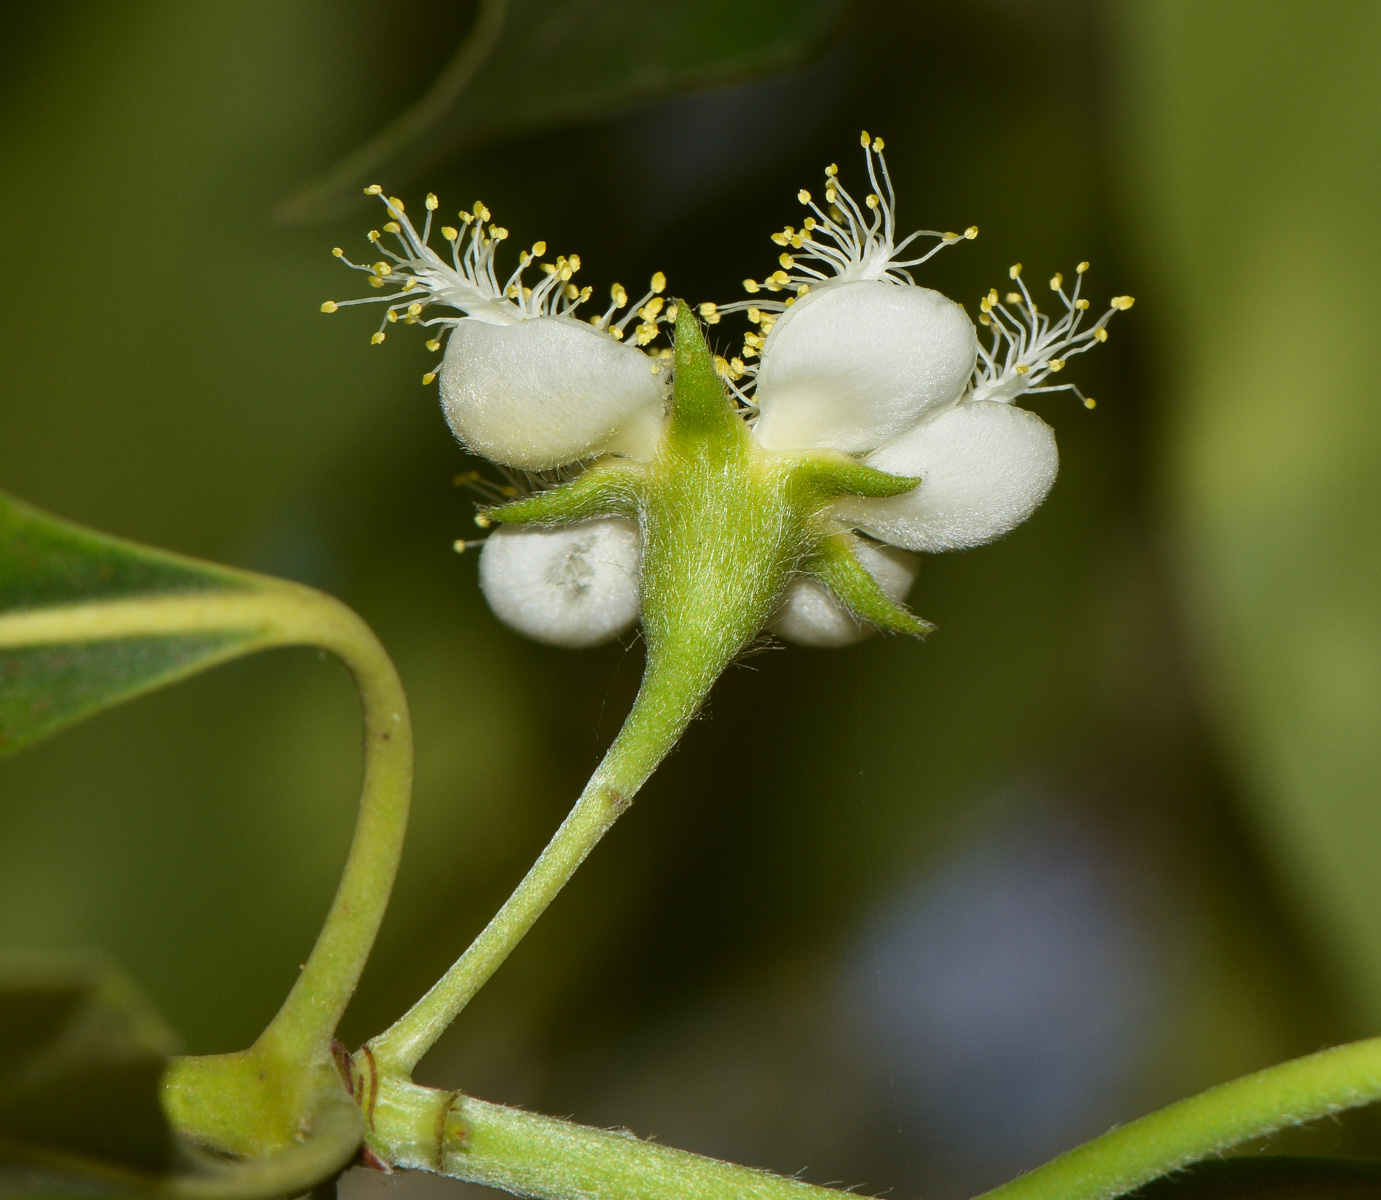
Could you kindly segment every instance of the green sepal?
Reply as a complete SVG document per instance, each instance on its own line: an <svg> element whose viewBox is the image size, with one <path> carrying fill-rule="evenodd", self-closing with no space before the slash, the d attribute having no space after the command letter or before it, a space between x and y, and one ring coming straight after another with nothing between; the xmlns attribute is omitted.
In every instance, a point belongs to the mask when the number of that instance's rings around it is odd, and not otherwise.
<svg viewBox="0 0 1381 1200"><path fill-rule="evenodd" d="M637 517L637 468L626 464L607 463L591 467L575 479L509 504L481 510L475 521L483 527L492 522L510 524L559 525L610 516Z"/></svg>
<svg viewBox="0 0 1381 1200"><path fill-rule="evenodd" d="M748 453L749 431L736 410L691 306L679 299L671 301L676 310L672 412L666 442L671 449L687 457L704 458L741 458Z"/></svg>
<svg viewBox="0 0 1381 1200"><path fill-rule="evenodd" d="M857 617L885 631L922 638L934 630L934 626L889 598L853 552L859 540L852 535L842 533L826 536L803 565L803 570L820 581Z"/></svg>
<svg viewBox="0 0 1381 1200"><path fill-rule="evenodd" d="M803 499L813 493L823 502L847 495L874 498L889 498L909 492L922 482L921 478L894 475L860 463L841 455L823 453L802 459L788 467L790 484Z"/></svg>

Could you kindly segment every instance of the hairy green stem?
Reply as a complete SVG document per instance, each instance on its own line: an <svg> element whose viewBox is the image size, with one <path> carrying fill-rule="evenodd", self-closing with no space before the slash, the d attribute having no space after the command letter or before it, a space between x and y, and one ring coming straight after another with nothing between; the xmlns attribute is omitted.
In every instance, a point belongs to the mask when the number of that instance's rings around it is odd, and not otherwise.
<svg viewBox="0 0 1381 1200"><path fill-rule="evenodd" d="M368 1145L383 1160L399 1167L421 1169L543 1200L824 1200L842 1193L647 1142L627 1133L595 1129L417 1085L403 1078L373 1075L364 1105ZM1226 1151L1243 1142L1381 1098L1381 1042L1380 1038L1338 1047L1263 1070L1179 1102L1104 1135L985 1195L982 1200L1110 1200L1173 1170Z"/></svg>
<svg viewBox="0 0 1381 1200"><path fill-rule="evenodd" d="M628 1133L592 1128L394 1079L382 1081L375 1104L366 1111L369 1144L376 1154L393 1165L424 1170L542 1200L840 1200L841 1192L648 1142Z"/></svg>
<svg viewBox="0 0 1381 1200"><path fill-rule="evenodd" d="M1372 1038L1292 1060L1221 1085L1161 1109L1080 1146L1005 1185L984 1194L984 1200L1109 1200L1168 1172L1225 1151L1242 1142L1381 1099L1381 1038Z"/></svg>
<svg viewBox="0 0 1381 1200"><path fill-rule="evenodd" d="M406 1075L505 960L622 813L629 807L635 794L675 744L715 677L667 669L653 658L625 724L563 823L509 899L450 970L395 1024L367 1044L381 1070Z"/></svg>

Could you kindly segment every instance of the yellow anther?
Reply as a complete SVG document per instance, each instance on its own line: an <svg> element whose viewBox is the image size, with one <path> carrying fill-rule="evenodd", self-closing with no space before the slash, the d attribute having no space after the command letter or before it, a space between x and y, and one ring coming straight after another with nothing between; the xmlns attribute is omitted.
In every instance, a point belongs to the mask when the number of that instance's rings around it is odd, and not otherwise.
<svg viewBox="0 0 1381 1200"><path fill-rule="evenodd" d="M462 210L458 212L458 217L464 225L468 226L474 223L475 218L470 212Z"/></svg>
<svg viewBox="0 0 1381 1200"><path fill-rule="evenodd" d="M531 252L533 257L541 257L547 252L547 245L545 241L537 241L532 245Z"/></svg>
<svg viewBox="0 0 1381 1200"><path fill-rule="evenodd" d="M1088 300L1085 298L1080 298L1075 303L1075 308L1080 311L1084 311L1088 309L1090 305Z"/></svg>
<svg viewBox="0 0 1381 1200"><path fill-rule="evenodd" d="M1023 364L1018 364L1015 368L1016 373L1023 376L1029 373L1030 369L1029 365Z"/></svg>
<svg viewBox="0 0 1381 1200"><path fill-rule="evenodd" d="M373 184L375 185L370 185L364 189L364 193L368 195L381 195L383 190L379 184Z"/></svg>
<svg viewBox="0 0 1381 1200"><path fill-rule="evenodd" d="M333 313L337 311L339 306L336 302L328 300L321 305L320 311L324 313Z"/></svg>
<svg viewBox="0 0 1381 1200"><path fill-rule="evenodd" d="M622 329L615 327L611 327L609 331L614 338L621 341L625 335Z"/></svg>
<svg viewBox="0 0 1381 1200"><path fill-rule="evenodd" d="M730 360L730 366L736 378L741 377L745 370L745 364L741 358L736 357Z"/></svg>
<svg viewBox="0 0 1381 1200"><path fill-rule="evenodd" d="M985 326L992 326L992 319L985 310L984 312L980 314L979 323Z"/></svg>
<svg viewBox="0 0 1381 1200"><path fill-rule="evenodd" d="M331 252L333 256L338 257L338 258L343 257L344 252L342 248L338 247L334 247Z"/></svg>
<svg viewBox="0 0 1381 1200"><path fill-rule="evenodd" d="M1083 400L1083 404L1086 409L1094 409L1096 406L1096 401L1091 397L1085 397Z"/></svg>
<svg viewBox="0 0 1381 1200"><path fill-rule="evenodd" d="M871 210L876 210L880 203L879 197L875 194L870 193L866 198L865 202L867 207Z"/></svg>
<svg viewBox="0 0 1381 1200"><path fill-rule="evenodd" d="M885 142L880 136L874 138L872 142L872 149L876 152L881 152L884 148Z"/></svg>
<svg viewBox="0 0 1381 1200"><path fill-rule="evenodd" d="M367 239L372 243L376 243L380 239L381 235L378 230L370 230L367 235Z"/></svg>
<svg viewBox="0 0 1381 1200"><path fill-rule="evenodd" d="M984 297L980 299L980 311L985 314L991 311L992 304L988 297Z"/></svg>
<svg viewBox="0 0 1381 1200"><path fill-rule="evenodd" d="M389 197L387 202L389 207L399 213L403 213L405 210L404 202L400 199L396 197Z"/></svg>
<svg viewBox="0 0 1381 1200"><path fill-rule="evenodd" d="M1049 370L1052 372L1059 372L1065 367L1065 360L1059 359L1050 359L1048 363Z"/></svg>
<svg viewBox="0 0 1381 1200"><path fill-rule="evenodd" d="M419 302L415 302L410 304L407 311L409 317L417 317L421 312L424 306Z"/></svg>
<svg viewBox="0 0 1381 1200"><path fill-rule="evenodd" d="M860 143L862 147L867 148L870 146L871 139L866 129L860 133Z"/></svg>
<svg viewBox="0 0 1381 1200"><path fill-rule="evenodd" d="M422 382L424 386L433 383L437 377L437 371L428 371L422 377Z"/></svg>
<svg viewBox="0 0 1381 1200"><path fill-rule="evenodd" d="M655 339L658 333L658 326L650 321L637 326L635 332L635 339L638 345L645 345Z"/></svg>
<svg viewBox="0 0 1381 1200"><path fill-rule="evenodd" d="M442 226L441 231L443 238L448 241L453 242L458 238L459 232L455 227L449 226Z"/></svg>
<svg viewBox="0 0 1381 1200"><path fill-rule="evenodd" d="M721 318L716 305L714 302L704 302L699 305L698 311L700 315L705 322L712 325L719 323Z"/></svg>
<svg viewBox="0 0 1381 1200"><path fill-rule="evenodd" d="M1110 301L1111 306L1120 311L1124 311L1131 308L1134 303L1134 297L1127 295L1113 297Z"/></svg>
<svg viewBox="0 0 1381 1200"><path fill-rule="evenodd" d="M789 297L783 302L784 306L788 308L792 306L796 303L795 297Z"/></svg>
<svg viewBox="0 0 1381 1200"><path fill-rule="evenodd" d="M943 241L947 243L951 243L960 239L960 234L953 232L946 232L941 235Z"/></svg>
<svg viewBox="0 0 1381 1200"><path fill-rule="evenodd" d="M999 302L999 297L996 289L991 289L991 287L987 297L991 305L995 305Z"/></svg>
<svg viewBox="0 0 1381 1200"><path fill-rule="evenodd" d="M1052 291L1058 292L1062 286L1063 282L1063 275L1058 272L1051 278L1049 286Z"/></svg>
<svg viewBox="0 0 1381 1200"><path fill-rule="evenodd" d="M509 236L509 230L504 227L491 226L490 231L491 237L497 241L506 240Z"/></svg>
<svg viewBox="0 0 1381 1200"><path fill-rule="evenodd" d="M835 205L837 198L837 191L831 186L827 186L826 193L826 199L828 204Z"/></svg>
<svg viewBox="0 0 1381 1200"><path fill-rule="evenodd" d="M662 309L665 302L662 297L656 296L647 302L639 311L640 316L646 321L654 321Z"/></svg>
<svg viewBox="0 0 1381 1200"><path fill-rule="evenodd" d="M825 168L825 175L832 178L838 174L838 164L832 163Z"/></svg>
<svg viewBox="0 0 1381 1200"><path fill-rule="evenodd" d="M377 274L383 276L389 276L392 272L392 267L386 262L380 261L372 265L371 269Z"/></svg>
<svg viewBox="0 0 1381 1200"><path fill-rule="evenodd" d="M779 262L783 268L789 269L795 266L794 260L789 254L784 253L779 256Z"/></svg>
<svg viewBox="0 0 1381 1200"><path fill-rule="evenodd" d="M385 339L386 334L382 331L378 331L371 336L371 344L377 345L382 343Z"/></svg>
<svg viewBox="0 0 1381 1200"><path fill-rule="evenodd" d="M1094 337L1101 343L1106 341L1108 337L1108 332L1106 328L1100 327L1094 331Z"/></svg>
<svg viewBox="0 0 1381 1200"><path fill-rule="evenodd" d="M435 338L428 340L425 344L425 348L432 352L436 352L440 350L441 343L439 338Z"/></svg>
<svg viewBox="0 0 1381 1200"><path fill-rule="evenodd" d="M580 302L583 303L589 300L593 292L593 287L587 286L580 290L579 295Z"/></svg>
<svg viewBox="0 0 1381 1200"><path fill-rule="evenodd" d="M371 275L369 279L369 285L376 288L380 288L384 286L384 282L383 278L377 275Z"/></svg>
<svg viewBox="0 0 1381 1200"><path fill-rule="evenodd" d="M798 286L796 293L798 297L806 295L810 289L810 284L803 283Z"/></svg>
<svg viewBox="0 0 1381 1200"><path fill-rule="evenodd" d="M390 323L395 323L397 320L397 312L391 308L386 313L386 320Z"/></svg>
<svg viewBox="0 0 1381 1200"><path fill-rule="evenodd" d="M1009 277L1015 281L1020 276L1022 269L1022 264L1016 263L1009 268Z"/></svg>
<svg viewBox="0 0 1381 1200"><path fill-rule="evenodd" d="M627 305L628 301L627 293L623 286L617 282L612 285L610 291L610 295L617 308L621 308Z"/></svg>
<svg viewBox="0 0 1381 1200"><path fill-rule="evenodd" d="M579 255L573 253L568 260L568 264L573 273L579 271L581 267L581 260Z"/></svg>
<svg viewBox="0 0 1381 1200"><path fill-rule="evenodd" d="M559 274L562 281L569 281L573 273L569 265L565 265L560 270Z"/></svg>
<svg viewBox="0 0 1381 1200"><path fill-rule="evenodd" d="M784 270L778 270L773 272L772 279L775 283L784 284L790 282L789 277Z"/></svg>
<svg viewBox="0 0 1381 1200"><path fill-rule="evenodd" d="M665 289L667 281L664 273L658 270L651 278L650 285L650 289L653 293L658 294L662 293Z"/></svg>
<svg viewBox="0 0 1381 1200"><path fill-rule="evenodd" d="M811 200L811 195L809 191L804 188L798 191L798 201L802 204L809 204Z"/></svg>
<svg viewBox="0 0 1381 1200"><path fill-rule="evenodd" d="M750 278L742 281L743 289L751 294L757 293L760 289L758 282Z"/></svg>
<svg viewBox="0 0 1381 1200"><path fill-rule="evenodd" d="M671 322L675 322L677 318L677 314L678 310L676 305L671 305L666 312L666 319ZM670 351L666 356L670 357Z"/></svg>
<svg viewBox="0 0 1381 1200"><path fill-rule="evenodd" d="M428 211L435 211L439 206L439 200L435 194L430 192L426 195L425 202L425 206Z"/></svg>
<svg viewBox="0 0 1381 1200"><path fill-rule="evenodd" d="M474 520L475 525L483 530L491 527L492 521L486 513L480 512L475 515Z"/></svg>
<svg viewBox="0 0 1381 1200"><path fill-rule="evenodd" d="M979 231L977 225L970 225L964 232L964 238L968 240L975 240Z"/></svg>
<svg viewBox="0 0 1381 1200"><path fill-rule="evenodd" d="M756 306L748 307L746 314L749 321L755 324L759 323L763 318L763 313Z"/></svg>
<svg viewBox="0 0 1381 1200"><path fill-rule="evenodd" d="M1008 292L1004 298L1006 303L1013 304L1018 304L1022 302L1023 296L1018 292Z"/></svg>
<svg viewBox="0 0 1381 1200"><path fill-rule="evenodd" d="M778 232L770 235L770 240L781 247L787 245L789 238L787 234L782 232Z"/></svg>
<svg viewBox="0 0 1381 1200"><path fill-rule="evenodd" d="M654 376L660 376L663 367L659 364L655 364L649 367L650 373Z"/></svg>
<svg viewBox="0 0 1381 1200"><path fill-rule="evenodd" d="M551 275L556 273L558 269L556 265L551 263L540 263L540 269L546 274Z"/></svg>
<svg viewBox="0 0 1381 1200"><path fill-rule="evenodd" d="M489 209L484 205L482 201L476 200L473 205L471 210L475 219L482 221L489 221L491 214Z"/></svg>
<svg viewBox="0 0 1381 1200"><path fill-rule="evenodd" d="M453 542L452 547L453 551L458 554L465 554L468 544L465 539L458 539Z"/></svg>
<svg viewBox="0 0 1381 1200"><path fill-rule="evenodd" d="M563 295L568 299L575 300L579 298L579 290L574 284L568 283L563 290Z"/></svg>
<svg viewBox="0 0 1381 1200"><path fill-rule="evenodd" d="M802 235L798 234L793 236L789 239L789 243L793 249L801 249L808 238Z"/></svg>
<svg viewBox="0 0 1381 1200"><path fill-rule="evenodd" d="M730 364L726 359L719 355L715 355L713 360L716 372L722 376L727 376L730 372Z"/></svg>
<svg viewBox="0 0 1381 1200"><path fill-rule="evenodd" d="M384 224L383 230L389 233L396 234L401 233L401 226L396 221L391 221Z"/></svg>
<svg viewBox="0 0 1381 1200"><path fill-rule="evenodd" d="M1077 266L1075 271L1079 274L1084 274L1090 267L1090 263L1087 261L1082 261Z"/></svg>

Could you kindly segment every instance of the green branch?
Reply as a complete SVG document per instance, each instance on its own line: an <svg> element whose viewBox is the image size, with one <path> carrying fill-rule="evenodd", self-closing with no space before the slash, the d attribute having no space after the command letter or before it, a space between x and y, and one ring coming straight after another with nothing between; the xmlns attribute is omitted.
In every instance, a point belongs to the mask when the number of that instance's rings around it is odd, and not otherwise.
<svg viewBox="0 0 1381 1200"><path fill-rule="evenodd" d="M1092 1140L1005 1185L984 1194L984 1200L1109 1200L1173 1170L1221 1153L1245 1141L1381 1099L1381 1038L1372 1038L1292 1060L1221 1085L1171 1105Z"/></svg>

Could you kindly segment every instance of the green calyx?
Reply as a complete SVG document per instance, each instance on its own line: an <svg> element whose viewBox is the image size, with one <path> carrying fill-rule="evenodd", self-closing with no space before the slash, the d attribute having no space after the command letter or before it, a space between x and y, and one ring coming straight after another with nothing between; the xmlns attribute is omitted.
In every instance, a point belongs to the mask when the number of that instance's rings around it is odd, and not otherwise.
<svg viewBox="0 0 1381 1200"><path fill-rule="evenodd" d="M637 520L642 542L642 622L651 664L693 674L705 688L769 621L789 581L800 573L820 581L853 615L886 631L922 636L933 627L886 596L855 555L858 539L828 516L829 505L841 496L890 497L910 491L920 480L890 475L828 451L783 457L760 448L735 408L689 304L678 302L671 416L658 454L646 464L612 459L594 465L575 480L482 514L481 523L561 525L614 515Z"/></svg>

